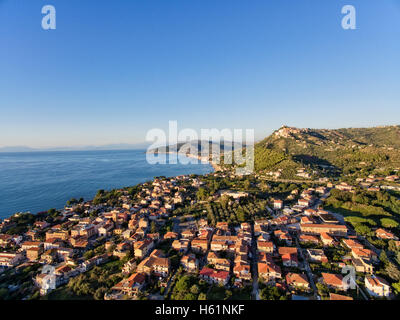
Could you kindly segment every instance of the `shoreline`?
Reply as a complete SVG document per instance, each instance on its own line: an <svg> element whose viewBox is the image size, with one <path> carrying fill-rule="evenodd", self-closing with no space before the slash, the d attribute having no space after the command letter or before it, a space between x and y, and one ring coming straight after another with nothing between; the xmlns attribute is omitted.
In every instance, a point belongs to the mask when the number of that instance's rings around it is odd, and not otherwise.
<svg viewBox="0 0 400 320"><path fill-rule="evenodd" d="M54 208L55 210L60 211L64 210L66 208L66 204L65 206L59 208L51 207L51 205L48 209L42 210L35 210L35 212L30 211L32 210L21 211L17 211L13 213L11 213L6 216L2 217L0 215L0 222L10 218L16 215L27 213L35 215L42 213ZM197 158L199 161L199 163L190 163L194 165L199 164L210 164L212 168L212 170L210 173L218 171L220 169L219 166L213 163L209 160L204 157L197 156L193 155L187 155L179 153L176 154L190 158ZM89 199L88 199L83 202L91 201L93 200L95 195L98 190L103 189L101 188L94 191L93 190L94 196ZM153 181L155 177L153 177L148 180L141 182L139 182L135 185L139 185L144 183L147 181ZM119 188L112 188L109 190L127 188L134 185L127 185ZM172 175L167 177L172 178L179 176L180 175ZM167 152L171 154L177 152ZM113 151L115 150L111 150L109 151ZM117 150L115 151L119 151L121 150ZM144 152L147 153L149 152Z"/></svg>
<svg viewBox="0 0 400 320"><path fill-rule="evenodd" d="M189 158L193 158L198 160L202 163L207 163L211 165L214 170L214 172L222 171L222 170L221 166L209 159L209 157L203 157L199 155L189 154L180 153L179 151L172 151L162 152L158 151L157 153L162 154L175 154L183 156ZM148 153L155 153L157 152L152 152L146 151L146 155Z"/></svg>

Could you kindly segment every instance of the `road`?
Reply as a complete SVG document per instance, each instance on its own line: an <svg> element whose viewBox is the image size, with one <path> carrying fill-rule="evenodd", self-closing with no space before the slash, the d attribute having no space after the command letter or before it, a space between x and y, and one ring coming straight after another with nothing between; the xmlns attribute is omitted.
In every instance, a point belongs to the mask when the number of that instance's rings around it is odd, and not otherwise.
<svg viewBox="0 0 400 320"><path fill-rule="evenodd" d="M304 183L309 183L325 185L326 183L327 182L323 182L316 180L302 180L284 179L277 179L265 177L259 177L262 179L266 181L276 182L289 183L293 183L297 184Z"/></svg>
<svg viewBox="0 0 400 320"><path fill-rule="evenodd" d="M172 283L176 276L176 271L171 277L168 282L164 292L164 297L168 297L169 291Z"/></svg>
<svg viewBox="0 0 400 320"><path fill-rule="evenodd" d="M257 247L257 243L256 238L254 234L254 226L252 223L251 229L252 227L251 233L252 231L251 251L250 249L251 255L252 255L250 264L251 266L251 271L253 282L252 298L256 300L260 300L258 284L258 268L257 261L258 263Z"/></svg>
<svg viewBox="0 0 400 320"><path fill-rule="evenodd" d="M303 264L309 280L311 286L314 292L314 299L319 301L318 290L315 284L313 274L310 267L307 259L306 258L305 249L302 249L299 244L297 237L295 237L296 245L297 248L299 253L303 260Z"/></svg>

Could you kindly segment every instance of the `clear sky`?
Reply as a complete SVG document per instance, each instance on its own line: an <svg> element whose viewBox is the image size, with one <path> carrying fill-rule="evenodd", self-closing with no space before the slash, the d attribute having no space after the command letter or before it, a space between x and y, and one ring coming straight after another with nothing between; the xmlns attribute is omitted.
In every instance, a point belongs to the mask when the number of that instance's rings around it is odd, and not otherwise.
<svg viewBox="0 0 400 320"><path fill-rule="evenodd" d="M284 124L301 127L329 128L400 124L400 0L114 0L110 1L90 0L0 0L0 146L67 146L76 145L144 142L147 130L157 127L167 128L169 120L177 120L180 128L254 128L258 140ZM41 7L50 3L56 7L57 30L44 31L41 27ZM341 26L341 7L347 4L354 5L357 11L357 30L344 30Z"/></svg>

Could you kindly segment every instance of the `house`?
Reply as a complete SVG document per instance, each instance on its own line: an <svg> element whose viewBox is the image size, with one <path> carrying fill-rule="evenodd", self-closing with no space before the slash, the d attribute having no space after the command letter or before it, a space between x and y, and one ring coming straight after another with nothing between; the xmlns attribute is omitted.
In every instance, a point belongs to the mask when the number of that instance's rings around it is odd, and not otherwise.
<svg viewBox="0 0 400 320"><path fill-rule="evenodd" d="M45 221L37 221L34 223L34 227L35 227L42 230L50 226L50 224Z"/></svg>
<svg viewBox="0 0 400 320"><path fill-rule="evenodd" d="M69 231L65 230L50 230L46 232L46 241L52 239L68 240L69 236Z"/></svg>
<svg viewBox="0 0 400 320"><path fill-rule="evenodd" d="M229 249L229 245L233 244L237 241L237 237L235 236L220 236L214 235L214 236L212 239L211 246L211 250L214 251L224 251Z"/></svg>
<svg viewBox="0 0 400 320"><path fill-rule="evenodd" d="M353 248L351 252L351 253L354 258L363 259L367 259L372 261L373 262L377 262L379 261L378 256L376 253L369 249L365 248L361 249L355 248Z"/></svg>
<svg viewBox="0 0 400 320"><path fill-rule="evenodd" d="M330 300L336 301L339 300L339 301L342 300L355 300L351 297L347 296L334 293L330 293L329 296L330 294Z"/></svg>
<svg viewBox="0 0 400 320"><path fill-rule="evenodd" d="M277 237L279 241L286 243L286 245L292 245L293 241L292 242L292 238L287 231L279 230L275 230L274 233L275 237Z"/></svg>
<svg viewBox="0 0 400 320"><path fill-rule="evenodd" d="M315 222L314 219L308 216L304 216L302 217L301 218L301 224L311 224Z"/></svg>
<svg viewBox="0 0 400 320"><path fill-rule="evenodd" d="M223 258L219 258L215 260L214 261L214 265L215 269L219 270L230 271L230 261L227 259Z"/></svg>
<svg viewBox="0 0 400 320"><path fill-rule="evenodd" d="M335 188L342 191L346 191L350 192L353 191L354 187L344 182L341 183L335 186Z"/></svg>
<svg viewBox="0 0 400 320"><path fill-rule="evenodd" d="M174 232L167 232L164 236L164 240L174 240L178 239L178 234Z"/></svg>
<svg viewBox="0 0 400 320"><path fill-rule="evenodd" d="M250 264L246 262L240 261L239 261L235 263L233 270L233 272L238 279L246 281L250 281L251 279L251 277Z"/></svg>
<svg viewBox="0 0 400 320"><path fill-rule="evenodd" d="M0 266L5 267L13 267L19 264L24 258L22 255L23 254L15 253L0 252Z"/></svg>
<svg viewBox="0 0 400 320"><path fill-rule="evenodd" d="M343 239L342 241L345 246L346 247L351 250L354 249L363 249L363 245L358 242L358 241L351 239Z"/></svg>
<svg viewBox="0 0 400 320"><path fill-rule="evenodd" d="M47 264L51 264L55 262L57 257L57 249L56 251L55 247L44 252L41 256L40 262L43 262Z"/></svg>
<svg viewBox="0 0 400 320"><path fill-rule="evenodd" d="M131 245L127 242L123 242L118 244L112 254L120 259L122 259L126 256L131 252Z"/></svg>
<svg viewBox="0 0 400 320"><path fill-rule="evenodd" d="M152 264L152 270L154 274L160 276L165 277L169 274L171 266L170 264L170 260L169 258L151 257L153 259Z"/></svg>
<svg viewBox="0 0 400 320"><path fill-rule="evenodd" d="M91 269L95 266L97 266L104 263L109 260L109 255L107 254L104 254L96 256L84 261L81 265L80 268L81 268L81 272L85 272Z"/></svg>
<svg viewBox="0 0 400 320"><path fill-rule="evenodd" d="M114 227L114 223L112 221L105 223L103 226L98 228L98 235L100 236L104 236L106 237L111 235Z"/></svg>
<svg viewBox="0 0 400 320"><path fill-rule="evenodd" d="M281 200L275 200L274 199L273 204L274 209L282 209L283 207L283 201Z"/></svg>
<svg viewBox="0 0 400 320"><path fill-rule="evenodd" d="M281 270L279 266L273 263L266 263L260 262L257 264L258 270L258 274L260 278L268 282L272 280L273 282L277 279L281 279L282 275Z"/></svg>
<svg viewBox="0 0 400 320"><path fill-rule="evenodd" d="M187 239L191 240L195 238L196 236L196 232L194 230L188 229L186 230L185 230L181 232L181 236L185 239Z"/></svg>
<svg viewBox="0 0 400 320"><path fill-rule="evenodd" d="M149 251L153 249L154 245L154 243L152 240L146 239L144 240L135 242L134 245L134 256L137 258L143 258L147 255Z"/></svg>
<svg viewBox="0 0 400 320"><path fill-rule="evenodd" d="M302 243L308 243L319 244L319 238L317 236L311 235L301 234L299 237L299 241Z"/></svg>
<svg viewBox="0 0 400 320"><path fill-rule="evenodd" d="M132 296L136 294L142 290L145 284L146 279L146 275L142 273L133 273L129 278L121 280L120 282L113 287L112 286L112 291L118 291L123 294L130 296Z"/></svg>
<svg viewBox="0 0 400 320"><path fill-rule="evenodd" d="M325 233L321 233L320 236L321 240L323 244L323 245L328 246L332 246L335 242L335 241L329 234Z"/></svg>
<svg viewBox="0 0 400 320"><path fill-rule="evenodd" d="M268 253L273 253L274 250L274 246L273 242L267 241L257 241L257 245L258 251Z"/></svg>
<svg viewBox="0 0 400 320"><path fill-rule="evenodd" d="M123 269L122 267L122 272L125 274L130 274L134 269L135 271L136 265L137 267L136 259L132 259L130 260L124 264Z"/></svg>
<svg viewBox="0 0 400 320"><path fill-rule="evenodd" d="M328 259L324 253L325 252L321 249L307 249L307 255L310 261L312 262L323 263L327 263L328 261Z"/></svg>
<svg viewBox="0 0 400 320"><path fill-rule="evenodd" d="M181 239L179 240L174 240L172 243L172 248L180 252L186 253L188 251L190 242L188 239Z"/></svg>
<svg viewBox="0 0 400 320"><path fill-rule="evenodd" d="M394 235L394 234L387 231L381 228L378 228L375 232L377 238L388 240L399 240L397 236Z"/></svg>
<svg viewBox="0 0 400 320"><path fill-rule="evenodd" d="M286 282L289 287L299 289L305 290L309 290L310 289L310 285L308 281L307 276L304 274L292 273L288 273L286 276Z"/></svg>
<svg viewBox="0 0 400 320"><path fill-rule="evenodd" d="M226 196L231 197L236 200L241 198L245 198L249 196L249 194L245 192L240 191L226 190L220 190L219 193L221 197Z"/></svg>
<svg viewBox="0 0 400 320"><path fill-rule="evenodd" d="M48 240L43 243L44 249L45 251L55 248L60 248L63 244L63 242L58 239L52 239Z"/></svg>
<svg viewBox="0 0 400 320"><path fill-rule="evenodd" d="M142 273L149 274L154 273L155 275L162 276L164 277L168 275L170 271L170 262L169 258L164 258L154 255L150 255L150 256L141 261L137 267L137 271Z"/></svg>
<svg viewBox="0 0 400 320"><path fill-rule="evenodd" d="M0 234L0 247L7 248L5 247L11 246L12 242L12 236L7 234Z"/></svg>
<svg viewBox="0 0 400 320"><path fill-rule="evenodd" d="M366 276L365 279L365 286L369 294L375 297L387 297L390 295L391 291L390 286L388 282L382 278L377 276Z"/></svg>
<svg viewBox="0 0 400 320"><path fill-rule="evenodd" d="M35 261L39 260L39 258L43 251L42 247L31 247L33 248L26 249L26 256L29 261Z"/></svg>
<svg viewBox="0 0 400 320"><path fill-rule="evenodd" d="M209 245L209 241L206 239L194 238L191 243L191 247L194 252L201 253L205 253L208 249Z"/></svg>
<svg viewBox="0 0 400 320"><path fill-rule="evenodd" d="M298 255L297 248L295 247L279 247L278 251L281 257L283 265L287 267L298 267L298 262L297 253Z"/></svg>
<svg viewBox="0 0 400 320"><path fill-rule="evenodd" d="M329 288L331 288L343 291L347 291L349 288L349 284L345 281L343 281L343 276L339 274L323 273L322 274L321 282L325 283Z"/></svg>
<svg viewBox="0 0 400 320"><path fill-rule="evenodd" d="M302 207L309 207L312 203L312 201L308 199L299 199L298 201L298 205Z"/></svg>
<svg viewBox="0 0 400 320"><path fill-rule="evenodd" d="M189 272L197 272L199 267L199 263L194 254L187 254L189 255L184 255L181 259L181 264L186 271Z"/></svg>
<svg viewBox="0 0 400 320"><path fill-rule="evenodd" d="M217 271L211 268L204 267L200 272L199 275L202 279L210 283L218 283L224 285L228 284L229 278L229 272L225 271Z"/></svg>
<svg viewBox="0 0 400 320"><path fill-rule="evenodd" d="M42 242L38 241L26 241L21 244L21 249L26 251L27 250L33 248L38 248L42 246Z"/></svg>
<svg viewBox="0 0 400 320"><path fill-rule="evenodd" d="M352 264L357 272L365 273L369 273L372 274L374 270L374 268L372 264L368 259L358 258L352 258Z"/></svg>
<svg viewBox="0 0 400 320"><path fill-rule="evenodd" d="M347 234L347 228L345 225L335 224L300 224L300 228L303 233L315 234L319 235L323 233L328 233L337 236L346 236Z"/></svg>

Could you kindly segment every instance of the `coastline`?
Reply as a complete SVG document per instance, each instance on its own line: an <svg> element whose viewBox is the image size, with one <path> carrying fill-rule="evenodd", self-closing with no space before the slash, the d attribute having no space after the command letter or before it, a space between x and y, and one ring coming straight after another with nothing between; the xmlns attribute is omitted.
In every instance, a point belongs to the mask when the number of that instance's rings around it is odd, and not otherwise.
<svg viewBox="0 0 400 320"><path fill-rule="evenodd" d="M214 173L217 168L205 159L199 159L202 163L184 165L179 163L176 165L158 165L154 166L146 162L146 158L141 156L136 170L136 165L127 166L124 158L119 162L117 166L108 164L115 162L107 160L107 154L105 159L100 156L95 161L89 160L89 168L86 164L73 167L75 173L71 173L70 159L66 160L65 174L71 177L67 184L54 188L56 182L52 180L52 175L47 176L48 171L50 174L54 169L52 165L56 164L57 168L61 165L65 158L65 154L79 155L83 161L86 161L86 152L55 152L56 158L50 157L50 168L42 157L44 153L32 154L34 161L36 161L36 157L40 156L41 170L40 172L35 169L36 180L40 180L43 183L35 186L35 190L29 187L32 183L25 181L18 181L18 189L23 190L16 193L16 188L12 191L8 186L5 178L3 185L6 190L10 190L4 194L7 201L0 210L0 221L11 217L19 213L27 213L36 214L54 208L61 211L65 206L67 200L74 198L78 199L82 197L85 201L92 200L99 189L112 190L141 184L147 181L151 181L157 176L175 177L181 175ZM17 168L12 167L11 170L18 170L20 176L32 175L32 171L21 167ZM76 188L77 183L81 180L81 174L85 174L91 183L84 183L83 187ZM120 150L115 150L118 154L112 156L111 160L118 158L121 159L119 154ZM7 171L3 170L3 178L12 173ZM25 158L31 155L30 153L21 153L21 156ZM105 152L114 154L114 150L108 151L94 151L103 153ZM210 167L206 166L200 168L199 164L210 164ZM140 150L134 150L138 154L147 153ZM22 198L18 195L22 193L26 196ZM104 173L99 176L99 170ZM76 161L76 157L71 160ZM38 191L41 193L37 196Z"/></svg>
<svg viewBox="0 0 400 320"><path fill-rule="evenodd" d="M211 165L214 170L214 172L222 171L222 169L220 165L214 162L208 157L198 156L200 155L188 154L181 153L178 151L168 151L162 152L158 151L157 153L164 154L175 154L189 158L193 158L198 160L202 163L207 163ZM157 152L146 151L146 155L148 153L155 153Z"/></svg>

